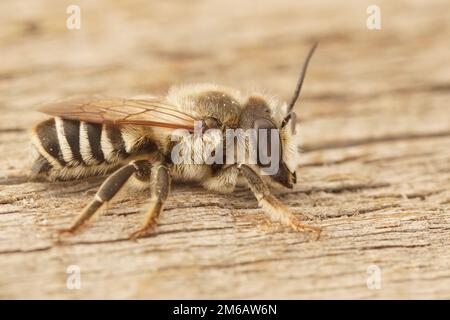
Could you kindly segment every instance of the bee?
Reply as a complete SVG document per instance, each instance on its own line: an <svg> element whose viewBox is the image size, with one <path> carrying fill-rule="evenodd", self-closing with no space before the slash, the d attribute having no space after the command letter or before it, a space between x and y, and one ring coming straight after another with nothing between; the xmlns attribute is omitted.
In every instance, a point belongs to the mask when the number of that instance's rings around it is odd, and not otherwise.
<svg viewBox="0 0 450 320"><path fill-rule="evenodd" d="M52 117L37 124L32 130L32 144L38 153L32 167L31 174L32 179L61 180L79 179L90 176L110 174L102 184L92 200L81 212L69 228L60 230L59 234L73 234L83 229L96 215L105 210L107 205L118 199L129 187L147 190L150 198L143 225L129 236L131 240L150 235L157 225L162 210L169 193L172 181L187 181L200 184L208 190L229 194L239 185L247 185L255 196L259 204L271 219L298 231L308 231L320 235L320 228L300 223L292 213L270 191L270 186L292 188L296 181L296 171L298 164L298 148L295 127L296 118L293 109L299 96L308 64L317 45L316 43L310 50L305 61L293 96L289 104L280 102L263 94L257 93L243 95L239 91L212 84L189 85L172 87L165 97L154 97L123 99L119 98L103 98L77 99L49 104L39 109ZM176 130L195 131L196 123L201 123L202 130L215 129L221 132L230 129L269 129L277 133L275 141L269 141L269 145L277 144L281 155L276 173L271 175L264 175L260 172L266 166L260 162L252 163L179 163L173 161L172 152L177 145L172 136ZM219 138L205 135L200 140L202 146L217 146ZM186 143L196 152L195 146L185 138ZM224 153L230 152L229 147L224 147Z"/></svg>

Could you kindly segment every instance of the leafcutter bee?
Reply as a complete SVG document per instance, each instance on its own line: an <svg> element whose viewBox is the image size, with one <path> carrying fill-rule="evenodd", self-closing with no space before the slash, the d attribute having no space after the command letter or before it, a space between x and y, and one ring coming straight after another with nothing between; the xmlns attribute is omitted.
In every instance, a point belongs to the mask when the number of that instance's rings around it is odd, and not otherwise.
<svg viewBox="0 0 450 320"><path fill-rule="evenodd" d="M150 201L142 227L129 236L133 239L149 235L156 226L173 181L189 181L198 183L209 190L228 193L233 191L237 185L244 184L250 187L259 204L272 220L300 231L310 231L320 235L320 228L302 224L270 191L269 186L281 186L291 189L296 182L296 172L299 156L295 128L295 115L293 108L299 96L307 67L316 45L310 49L290 103L281 103L260 93L242 94L236 90L211 84L203 84L172 87L165 97L134 98L130 99L105 98L78 99L46 105L39 110L53 117L36 125L32 131L32 141L38 155L32 167L32 178L44 177L49 180L61 180L80 179L88 176L110 174L103 183L93 199L84 209L70 227L61 231L65 234L72 234L80 230L98 213L131 186L148 190ZM236 132L251 131L255 139L235 144ZM215 161L195 161L204 159L200 150L213 150L206 159ZM239 160L235 157L240 148L250 155ZM181 146L192 152L184 152L184 157L175 157ZM270 155L269 162L264 162L263 155ZM275 170L267 173L275 162ZM229 137L228 132L232 132L234 136Z"/></svg>

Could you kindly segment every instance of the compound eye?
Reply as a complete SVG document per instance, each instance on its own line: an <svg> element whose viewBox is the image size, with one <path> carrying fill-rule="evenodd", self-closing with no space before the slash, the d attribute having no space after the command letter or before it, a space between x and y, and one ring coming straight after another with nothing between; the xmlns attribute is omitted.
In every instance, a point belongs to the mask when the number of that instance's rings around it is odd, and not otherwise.
<svg viewBox="0 0 450 320"><path fill-rule="evenodd" d="M278 145L273 146L275 148L279 151L278 155L281 155L281 146L279 138L279 135L275 135L276 139L277 140L273 140L273 135L272 131L278 129L269 119L261 118L254 121L254 128L256 129L257 139L257 159L258 165L265 167L266 166L270 166L270 159L277 155L272 155L272 147L273 143Z"/></svg>

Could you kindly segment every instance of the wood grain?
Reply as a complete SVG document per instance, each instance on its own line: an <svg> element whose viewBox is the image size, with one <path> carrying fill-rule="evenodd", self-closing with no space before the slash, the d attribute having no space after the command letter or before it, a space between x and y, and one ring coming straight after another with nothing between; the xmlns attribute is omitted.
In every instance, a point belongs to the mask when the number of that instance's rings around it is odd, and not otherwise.
<svg viewBox="0 0 450 320"><path fill-rule="evenodd" d="M289 298L450 298L450 106L449 56L450 16L449 1L377 1L382 13L382 30L370 31L366 27L368 1L258 1L258 6L242 1L104 1L78 1L82 15L81 30L66 29L66 2L51 0L21 2L5 0L0 3L0 263L0 298ZM140 209L147 202L145 194L134 195L113 206L84 233L57 245L51 238L55 230L67 225L90 199L103 178L66 183L30 183L26 175L31 164L28 129L44 116L32 110L42 103L80 94L99 94L128 97L139 94L163 94L172 83L215 82L247 90L264 87L284 100L289 98L304 56L313 40L321 42L311 64L298 109L303 149L296 188L276 193L297 215L304 211L316 217L309 223L323 227L322 240L311 241L304 235L269 223L248 190L241 189L231 195L215 195L196 186L175 186L155 236L134 242L125 238L143 219ZM66 284L70 264L81 268L81 290L68 290ZM381 289L375 290L367 288L368 269L373 264L381 270Z"/></svg>

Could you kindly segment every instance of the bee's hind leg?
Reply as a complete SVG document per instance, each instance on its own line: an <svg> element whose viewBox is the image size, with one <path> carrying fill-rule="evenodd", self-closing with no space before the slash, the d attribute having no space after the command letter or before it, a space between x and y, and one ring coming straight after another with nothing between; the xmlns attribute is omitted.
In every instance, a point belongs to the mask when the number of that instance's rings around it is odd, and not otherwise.
<svg viewBox="0 0 450 320"><path fill-rule="evenodd" d="M137 161L133 161L114 172L101 185L94 198L84 209L69 228L59 231L59 234L73 234L79 231L97 214L105 208L107 204L117 199L119 193L130 181L133 176L138 180L145 183L150 183L150 175L152 166L150 162L146 160L139 160Z"/></svg>
<svg viewBox="0 0 450 320"><path fill-rule="evenodd" d="M34 162L29 177L31 181L35 181L46 180L50 171L51 171L53 167L52 166L48 160L41 155L39 155L37 159Z"/></svg>
<svg viewBox="0 0 450 320"><path fill-rule="evenodd" d="M140 229L130 235L130 239L134 240L138 238L147 236L152 232L157 225L159 218L160 214L162 211L164 203L167 198L170 188L170 184L171 180L167 166L162 165L152 167L151 178L151 202L144 219L144 223Z"/></svg>
<svg viewBox="0 0 450 320"><path fill-rule="evenodd" d="M278 221L284 225L286 225L297 231L307 231L316 233L318 239L319 238L321 230L320 228L303 224L299 222L296 218L276 197L272 195L268 187L257 173L247 165L241 165L240 169L246 179L260 206L267 212L273 221Z"/></svg>

